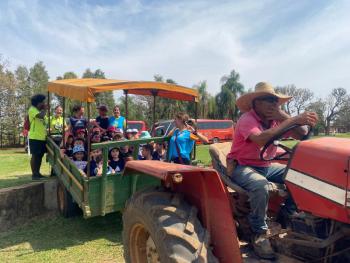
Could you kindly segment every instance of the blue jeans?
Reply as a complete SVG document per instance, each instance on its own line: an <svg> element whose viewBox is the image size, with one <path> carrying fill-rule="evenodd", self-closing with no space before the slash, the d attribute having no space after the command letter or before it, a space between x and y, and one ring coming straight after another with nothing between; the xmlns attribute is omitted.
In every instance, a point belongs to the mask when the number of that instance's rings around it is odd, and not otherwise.
<svg viewBox="0 0 350 263"><path fill-rule="evenodd" d="M268 228L266 222L266 215L268 206L269 196L269 181L272 182L282 184L284 183L283 179L283 175L285 170L285 165L274 164L268 167L258 167L238 165L235 169L231 178L232 181L244 189L248 192L251 210L249 217L249 221L253 232L258 234L265 233ZM295 210L295 205L290 196L285 203L287 210L291 211Z"/></svg>

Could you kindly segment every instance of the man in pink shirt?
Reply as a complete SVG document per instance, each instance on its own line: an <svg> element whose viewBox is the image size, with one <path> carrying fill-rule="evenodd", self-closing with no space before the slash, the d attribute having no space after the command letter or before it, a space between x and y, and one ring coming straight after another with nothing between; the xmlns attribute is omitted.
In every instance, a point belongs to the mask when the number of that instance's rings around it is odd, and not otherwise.
<svg viewBox="0 0 350 263"><path fill-rule="evenodd" d="M274 165L268 161L260 160L260 153L263 146L274 136L286 128L296 124L314 126L318 119L317 114L313 112L305 112L292 118L280 108L281 105L291 99L291 97L276 93L271 85L264 82L259 82L255 87L255 91L243 95L237 100L236 105L243 113L237 123L235 130L232 147L227 159L235 160L236 166L230 177L232 181L248 191L251 210L249 217L251 228L254 234L252 242L255 251L257 255L263 258L270 259L275 256L268 239L266 236L268 229L266 222L266 215L269 197L269 182L283 183L283 176L285 167L278 165ZM305 127L300 126L292 130L291 136L297 139L301 139L307 132ZM272 159L276 154L276 146L271 145L267 150L264 156L265 159ZM287 211L291 212L295 206L293 200L287 198L285 205Z"/></svg>

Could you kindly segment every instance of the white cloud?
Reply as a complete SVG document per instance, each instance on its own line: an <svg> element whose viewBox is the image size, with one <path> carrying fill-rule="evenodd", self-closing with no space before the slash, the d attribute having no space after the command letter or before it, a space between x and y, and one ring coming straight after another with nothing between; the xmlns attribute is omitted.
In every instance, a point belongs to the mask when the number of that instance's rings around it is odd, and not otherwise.
<svg viewBox="0 0 350 263"><path fill-rule="evenodd" d="M88 67L93 68L101 68L111 78L150 80L157 73L176 80L179 84L190 86L206 79L211 93L219 92L219 79L234 68L241 74L242 82L249 88L259 81L266 80L276 85L281 85L293 83L300 87L310 88L321 97L333 88L340 86L347 88L350 78L348 71L350 60L348 49L350 42L350 20L346 11L350 7L349 2L330 2L327 6L319 1L314 1L313 5L291 4L269 1L185 1L153 2L146 4L140 1L126 1L113 5L92 5L85 2L78 3L68 1L64 4L48 2L11 1L0 4L0 30L4 36L0 44L0 52L9 58L13 64L23 64L30 66L40 59L44 62L52 79L68 71L74 71L79 74Z"/></svg>

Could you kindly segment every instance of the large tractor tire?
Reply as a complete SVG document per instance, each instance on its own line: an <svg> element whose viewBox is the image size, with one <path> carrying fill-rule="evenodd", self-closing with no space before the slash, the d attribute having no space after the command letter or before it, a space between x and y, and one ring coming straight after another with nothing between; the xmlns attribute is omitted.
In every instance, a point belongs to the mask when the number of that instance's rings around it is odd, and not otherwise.
<svg viewBox="0 0 350 263"><path fill-rule="evenodd" d="M163 263L188 262L213 263L218 261L213 254L209 245L210 238L208 232L201 224L197 217L197 209L184 201L179 194L170 193L160 188L152 188L135 193L129 201L123 214L123 232L124 256L127 263L154 263L159 262Z"/></svg>
<svg viewBox="0 0 350 263"><path fill-rule="evenodd" d="M57 186L57 203L59 212L63 217L67 218L71 217L76 216L82 213L81 210L78 205L74 201L71 195L63 185L60 181Z"/></svg>

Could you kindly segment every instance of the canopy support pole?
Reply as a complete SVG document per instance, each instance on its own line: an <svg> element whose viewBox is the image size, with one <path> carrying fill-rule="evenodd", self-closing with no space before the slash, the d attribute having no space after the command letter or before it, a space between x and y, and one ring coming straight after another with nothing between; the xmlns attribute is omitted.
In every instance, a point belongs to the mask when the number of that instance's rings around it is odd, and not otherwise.
<svg viewBox="0 0 350 263"><path fill-rule="evenodd" d="M158 95L158 91L156 90L152 90L151 93L153 97L153 105L152 120L153 124L152 122L153 126L152 124L153 128L156 122L156 96Z"/></svg>
<svg viewBox="0 0 350 263"><path fill-rule="evenodd" d="M90 177L90 173L91 159L91 153L90 155L91 149L91 142L90 137L91 130L90 123L91 107L91 103L89 102L87 102L87 111L88 115L87 126L87 148L88 146L87 153L87 157L88 161L87 166L87 176Z"/></svg>
<svg viewBox="0 0 350 263"><path fill-rule="evenodd" d="M126 129L128 129L128 90L124 90L125 98L125 115L126 125ZM126 130L124 132L126 135Z"/></svg>
<svg viewBox="0 0 350 263"><path fill-rule="evenodd" d="M198 112L198 102L195 102L195 122L197 126ZM196 144L195 142L194 147L194 154L193 156L195 160L196 158L196 147L197 149Z"/></svg>
<svg viewBox="0 0 350 263"><path fill-rule="evenodd" d="M47 94L47 98L48 112L48 123L49 121L48 129L48 133L50 137L51 135L51 114L50 110L51 112L50 101L50 93L48 90Z"/></svg>
<svg viewBox="0 0 350 263"><path fill-rule="evenodd" d="M152 122L153 126L154 127L156 120L156 115L155 117L156 113L155 111L156 109L156 95L153 95L153 124Z"/></svg>
<svg viewBox="0 0 350 263"><path fill-rule="evenodd" d="M66 134L66 130L65 111L66 99L67 98L63 97L63 106L62 104L63 112L63 128L62 132L63 142L63 146L65 149L65 144L66 140L65 136Z"/></svg>

